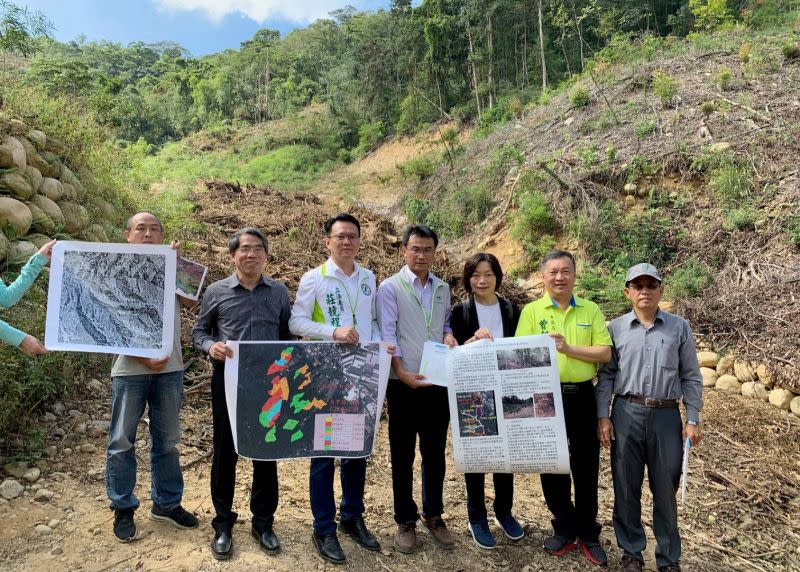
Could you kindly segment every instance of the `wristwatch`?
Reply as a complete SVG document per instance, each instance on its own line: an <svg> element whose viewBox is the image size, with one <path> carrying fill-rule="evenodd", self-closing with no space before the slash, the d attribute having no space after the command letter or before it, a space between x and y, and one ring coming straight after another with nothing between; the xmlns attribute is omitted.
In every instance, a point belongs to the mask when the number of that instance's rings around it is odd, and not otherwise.
<svg viewBox="0 0 800 572"><path fill-rule="evenodd" d="M688 425L699 426L699 422L697 421L686 421L687 426Z"/></svg>

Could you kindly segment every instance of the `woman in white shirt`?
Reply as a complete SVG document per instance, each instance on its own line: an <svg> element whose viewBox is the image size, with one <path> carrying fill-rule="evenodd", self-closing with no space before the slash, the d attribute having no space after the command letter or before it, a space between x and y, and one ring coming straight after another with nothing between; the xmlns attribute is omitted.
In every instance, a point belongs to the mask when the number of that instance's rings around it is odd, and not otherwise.
<svg viewBox="0 0 800 572"><path fill-rule="evenodd" d="M487 253L476 253L465 262L463 277L464 287L470 296L468 300L454 306L451 317L451 325L454 336L460 345L483 339L514 337L520 313L518 308L511 302L497 295L496 291L501 285L503 274L499 261L494 255ZM484 488L485 473L466 473L467 505L470 532L478 546L485 549L493 549L497 544L488 525ZM512 514L513 494L513 473L493 473L495 493L494 505L495 519L509 539L517 540L525 536L522 527Z"/></svg>

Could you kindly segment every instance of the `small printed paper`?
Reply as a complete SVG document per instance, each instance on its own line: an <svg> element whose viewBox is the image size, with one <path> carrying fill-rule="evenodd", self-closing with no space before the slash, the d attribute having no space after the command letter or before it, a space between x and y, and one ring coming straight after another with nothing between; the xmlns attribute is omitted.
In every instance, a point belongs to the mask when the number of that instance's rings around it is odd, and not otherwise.
<svg viewBox="0 0 800 572"><path fill-rule="evenodd" d="M207 271L207 267L200 264L178 256L176 271L176 293L188 299L196 301L198 300Z"/></svg>
<svg viewBox="0 0 800 572"><path fill-rule="evenodd" d="M447 356L450 349L446 344L438 343L431 341L427 341L424 345L423 353L419 373L425 377L424 381L438 386L447 387Z"/></svg>

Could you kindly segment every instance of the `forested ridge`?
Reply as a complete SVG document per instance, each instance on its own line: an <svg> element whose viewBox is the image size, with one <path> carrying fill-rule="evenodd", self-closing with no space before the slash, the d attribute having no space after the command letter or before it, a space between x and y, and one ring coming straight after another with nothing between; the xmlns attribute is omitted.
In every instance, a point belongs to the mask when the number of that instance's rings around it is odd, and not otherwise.
<svg viewBox="0 0 800 572"><path fill-rule="evenodd" d="M40 37L21 49L4 49L33 56L25 75L26 81L44 87L51 96L79 96L100 122L112 126L119 139L132 142L142 138L150 144L161 144L220 123L255 123L288 116L314 102L327 104L338 125L337 140L342 147L373 146L385 135L412 132L427 123L449 117L489 124L511 118L549 89L584 71L588 60L610 43L639 35L679 37L709 29L770 23L797 4L795 0L522 0L426 0L414 8L409 0L392 0L390 9L364 13L347 6L283 37L275 30L262 29L238 48L195 59L175 42L117 44L105 41L89 42L80 37L66 44Z"/></svg>

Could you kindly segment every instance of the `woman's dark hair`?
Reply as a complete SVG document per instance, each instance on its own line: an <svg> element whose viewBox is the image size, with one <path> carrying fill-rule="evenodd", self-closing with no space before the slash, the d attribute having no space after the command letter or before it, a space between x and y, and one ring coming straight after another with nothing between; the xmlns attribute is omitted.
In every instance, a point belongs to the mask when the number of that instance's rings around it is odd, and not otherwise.
<svg viewBox="0 0 800 572"><path fill-rule="evenodd" d="M472 289L470 281L476 270L478 265L482 262L487 262L490 266L492 271L496 278L496 289L500 288L502 282L503 272L499 261L493 254L482 252L471 255L465 263L463 274L463 284L466 291L472 295Z"/></svg>
<svg viewBox="0 0 800 572"><path fill-rule="evenodd" d="M360 236L361 229L359 221L353 216L349 214L345 213L340 213L336 215L327 219L324 224L324 231L326 236L330 236L331 231L333 226L336 222L345 222L350 223L356 226L359 236Z"/></svg>
<svg viewBox="0 0 800 572"><path fill-rule="evenodd" d="M260 240L266 252L268 249L267 237L258 229L253 227L247 227L236 231L230 238L228 243L229 253L234 253L239 248L241 236L248 234L254 236Z"/></svg>
<svg viewBox="0 0 800 572"><path fill-rule="evenodd" d="M409 241L412 236L417 236L423 238L432 239L434 242L434 247L438 247L438 241L439 241L437 233L427 226L423 225L411 225L404 231L402 239L402 245L407 246Z"/></svg>

